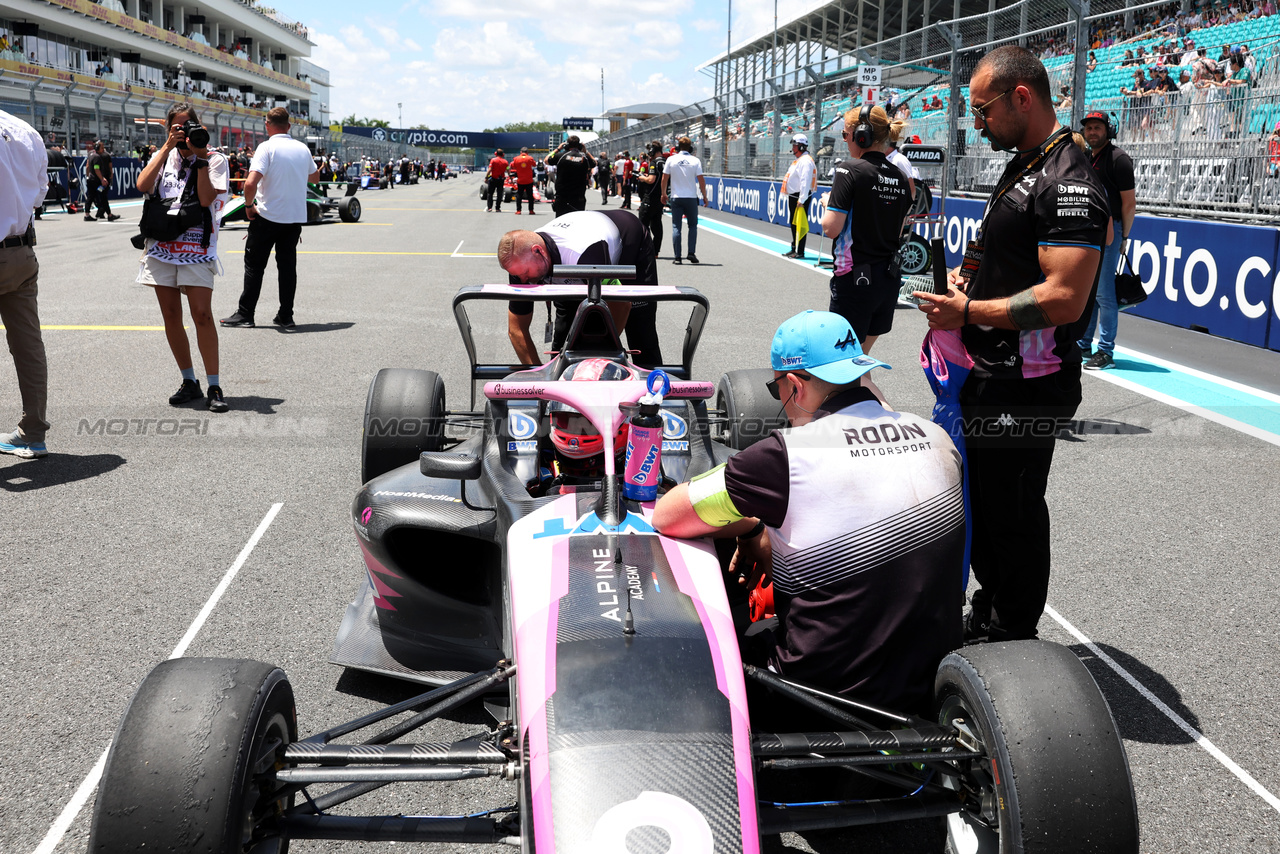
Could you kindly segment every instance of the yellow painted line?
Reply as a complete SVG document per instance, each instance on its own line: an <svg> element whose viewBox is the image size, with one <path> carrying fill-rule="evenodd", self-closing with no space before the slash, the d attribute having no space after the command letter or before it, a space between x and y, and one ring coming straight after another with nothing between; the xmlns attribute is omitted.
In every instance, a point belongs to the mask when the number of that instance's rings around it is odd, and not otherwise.
<svg viewBox="0 0 1280 854"><path fill-rule="evenodd" d="M126 326L104 325L43 325L39 328L43 330L70 331L165 331L165 326ZM4 326L0 326L0 330L6 329ZM184 329L190 328L183 326Z"/></svg>

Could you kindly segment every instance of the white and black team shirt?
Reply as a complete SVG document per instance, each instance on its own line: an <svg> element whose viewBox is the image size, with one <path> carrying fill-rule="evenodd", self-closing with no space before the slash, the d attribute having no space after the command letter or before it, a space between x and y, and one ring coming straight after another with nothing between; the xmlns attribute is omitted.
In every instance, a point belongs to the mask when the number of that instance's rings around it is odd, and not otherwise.
<svg viewBox="0 0 1280 854"><path fill-rule="evenodd" d="M941 658L961 643L962 576L964 520L960 455L942 427L909 413L886 410L865 388L840 393L819 410L818 419L804 426L777 431L728 460L724 479L730 499L741 514L760 518L768 526L773 550L774 597L781 635L771 664L784 675L855 697L897 708L925 711L930 701L934 674Z"/></svg>

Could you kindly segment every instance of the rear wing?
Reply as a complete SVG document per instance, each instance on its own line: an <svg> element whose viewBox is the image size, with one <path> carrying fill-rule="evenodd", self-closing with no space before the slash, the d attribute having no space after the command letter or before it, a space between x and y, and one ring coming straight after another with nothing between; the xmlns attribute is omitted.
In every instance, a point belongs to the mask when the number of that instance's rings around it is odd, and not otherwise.
<svg viewBox="0 0 1280 854"><path fill-rule="evenodd" d="M465 286L453 298L453 310L470 366L471 398L474 407L476 381L503 380L512 373L530 369L528 365L504 363L479 363L466 303L478 300L540 300L587 299L589 288L599 287L603 300L638 300L658 302L691 302L692 307L682 347L681 364L659 366L674 379L688 380L692 378L692 364L709 309L709 300L695 288L683 286L645 285L548 284L538 285L485 284ZM595 271L613 270L619 268L597 267ZM569 268L557 268L557 273ZM626 268L633 275L633 268Z"/></svg>

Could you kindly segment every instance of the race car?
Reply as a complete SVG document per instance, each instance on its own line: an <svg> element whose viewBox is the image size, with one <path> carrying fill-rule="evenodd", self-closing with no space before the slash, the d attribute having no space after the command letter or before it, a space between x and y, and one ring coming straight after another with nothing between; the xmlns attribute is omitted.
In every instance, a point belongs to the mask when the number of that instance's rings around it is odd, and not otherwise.
<svg viewBox="0 0 1280 854"><path fill-rule="evenodd" d="M336 213L343 223L354 223L359 221L363 209L356 195L360 185L354 181L336 181L308 184L306 197L307 213L307 224L315 224L321 222L327 216ZM232 198L224 207L219 223L225 225L230 222L247 222L243 194ZM345 186L345 194L340 197L328 195L328 186Z"/></svg>
<svg viewBox="0 0 1280 854"><path fill-rule="evenodd" d="M373 380L365 408L361 486L350 509L363 565L358 592L337 634L334 662L425 684L426 693L303 738L298 732L292 691L282 670L245 660L175 659L153 669L129 706L106 761L90 832L91 852L163 850L195 840L210 851L284 851L290 839L513 844L528 852L760 852L762 836L945 816L950 852L1137 852L1136 804L1124 748L1107 704L1086 668L1068 648L1039 640L963 647L940 661L928 718L835 695L742 662L719 554L709 543L664 537L652 527L653 502L625 499L617 450L629 438L628 415L642 396L663 390L661 452L654 457L661 489L712 468L767 427L763 372L733 372L717 386L689 377L709 304L694 288L601 285L631 272L614 267L556 267L553 276L585 278L586 285L471 285L453 299L474 385L483 380L483 410L447 411L441 377L423 369L382 369ZM466 307L471 300L581 299L562 352L537 369L478 363ZM391 783L438 783L486 777L509 781L513 804L459 816L335 814L332 809ZM691 305L681 363L646 372L632 364L603 301L605 297ZM485 735L451 744L405 740L427 722L481 699L495 722ZM826 724L800 732L766 730L756 720L748 684ZM788 781L812 778L818 769L837 769L876 793L787 799ZM356 742L346 737L406 714L402 720Z"/></svg>

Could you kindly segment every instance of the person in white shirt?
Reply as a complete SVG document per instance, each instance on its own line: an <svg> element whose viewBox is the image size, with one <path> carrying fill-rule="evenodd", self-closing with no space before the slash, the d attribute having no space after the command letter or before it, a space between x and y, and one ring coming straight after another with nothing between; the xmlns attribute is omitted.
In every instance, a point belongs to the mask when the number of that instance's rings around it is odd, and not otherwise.
<svg viewBox="0 0 1280 854"><path fill-rule="evenodd" d="M898 148L898 139L891 134L888 143L886 157L888 161L897 167L907 179L910 197L914 204L915 196L915 179L919 177L919 174L910 161ZM899 123L900 125L895 132L901 133L905 123Z"/></svg>
<svg viewBox="0 0 1280 854"><path fill-rule="evenodd" d="M791 239L790 249L783 256L790 258L803 258L805 254L805 236L801 235L797 241L796 214L801 205L806 205L816 185L816 165L808 150L809 145L807 134L795 134L791 141L794 160L788 170L784 179L784 192L788 198Z"/></svg>
<svg viewBox="0 0 1280 854"><path fill-rule="evenodd" d="M297 281L296 264L297 245L300 240L302 224L307 221L306 189L308 183L318 181L319 177L307 145L289 136L290 116L286 109L277 106L267 113L266 123L269 136L255 151L245 185L245 203L249 226L244 257L244 286L236 312L220 322L227 327L253 327L255 312L267 263L274 245L278 273L280 306L272 323L286 330L295 328L293 313Z"/></svg>
<svg viewBox="0 0 1280 854"><path fill-rule="evenodd" d="M198 199L199 217L174 239L162 240L146 237L142 245L144 253L136 281L155 289L165 327L167 341L182 376L182 385L168 400L172 406L202 399L210 412L228 412L220 383L218 335L211 308L214 277L222 272L217 255L218 220L228 197L229 167L225 155L208 149L208 132L189 140L185 126L200 124L193 105L182 103L171 106L166 116L167 139L138 176L137 187L142 193L162 199ZM208 383L207 396L203 394L195 377L189 342L183 322L181 295L185 293ZM194 213L195 205L174 203Z"/></svg>
<svg viewBox="0 0 1280 854"><path fill-rule="evenodd" d="M22 416L15 431L0 436L0 452L26 458L47 456L45 435L50 426L46 419L47 393L47 366L37 302L39 264L34 251L35 239L33 212L42 205L48 188L48 158L40 134L25 122L0 110L0 168L0 318L14 362L22 404Z"/></svg>
<svg viewBox="0 0 1280 854"><path fill-rule="evenodd" d="M673 264L681 264L682 220L687 218L689 226L689 261L695 264L699 263L696 253L698 206L698 195L700 190L704 206L709 202L701 161L692 154L692 142L688 136L681 136L677 143L678 153L666 159L661 187L661 203L669 205L672 215Z"/></svg>

